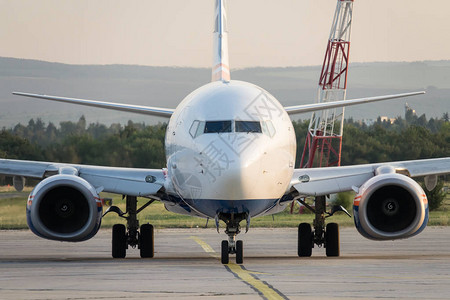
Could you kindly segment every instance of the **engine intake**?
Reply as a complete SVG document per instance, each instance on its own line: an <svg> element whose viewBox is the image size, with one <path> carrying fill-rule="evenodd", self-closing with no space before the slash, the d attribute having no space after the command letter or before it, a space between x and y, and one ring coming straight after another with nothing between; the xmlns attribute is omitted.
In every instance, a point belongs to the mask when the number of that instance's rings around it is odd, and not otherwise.
<svg viewBox="0 0 450 300"><path fill-rule="evenodd" d="M28 198L27 209L27 219L30 229L37 235L51 240L70 241L83 241L88 239L96 234L100 226L102 214L102 208L100 199L94 188L85 180L77 176L60 174L48 178L40 182L33 190Z"/></svg>
<svg viewBox="0 0 450 300"><path fill-rule="evenodd" d="M407 238L420 233L425 227L428 221L428 202L425 194L422 188L413 180L407 176L393 173L376 176L367 181L359 190L354 202L354 218L356 227L361 234L368 238L378 240L383 240Z"/></svg>

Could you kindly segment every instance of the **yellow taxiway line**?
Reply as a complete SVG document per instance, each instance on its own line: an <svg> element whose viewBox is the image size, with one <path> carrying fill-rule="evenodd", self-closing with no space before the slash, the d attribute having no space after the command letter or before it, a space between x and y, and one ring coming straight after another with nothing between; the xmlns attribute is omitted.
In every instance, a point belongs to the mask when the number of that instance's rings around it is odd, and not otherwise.
<svg viewBox="0 0 450 300"><path fill-rule="evenodd" d="M283 294L275 289L267 283L259 279L255 274L265 274L263 273L255 272L247 270L244 266L232 263L223 266L229 271L229 272L249 286L254 290L261 296L266 299L272 300L287 299ZM212 247L200 238L195 236L189 237L202 247L205 252L209 253L212 257L217 258L221 258L219 256Z"/></svg>

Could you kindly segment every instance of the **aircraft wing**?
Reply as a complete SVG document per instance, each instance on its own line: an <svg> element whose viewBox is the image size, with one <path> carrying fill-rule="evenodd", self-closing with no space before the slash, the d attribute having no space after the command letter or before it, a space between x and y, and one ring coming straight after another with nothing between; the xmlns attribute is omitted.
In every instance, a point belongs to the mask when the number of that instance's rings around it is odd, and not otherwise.
<svg viewBox="0 0 450 300"><path fill-rule="evenodd" d="M128 104L124 104L91 100L71 98L44 95L25 93L17 92L13 92L14 95L22 96L41 99L74 104L103 108L114 110L136 113L148 115L154 115L162 117L169 117L174 113L174 109L151 107L147 106L143 106Z"/></svg>
<svg viewBox="0 0 450 300"><path fill-rule="evenodd" d="M404 174L410 177L415 177L435 175L441 175L450 173L450 158L439 158L432 159L405 161L382 163L336 167L314 168L309 168L295 169L290 187L298 191L301 196L318 196L347 191L358 188L370 178L375 176L380 167L392 167L395 172Z"/></svg>
<svg viewBox="0 0 450 300"><path fill-rule="evenodd" d="M107 102L92 100L43 95L37 94L17 92L13 92L14 95L41 99L66 103L82 105L101 108L142 114L149 115L154 115L164 117L169 117L174 113L174 109L144 106ZM354 99L337 101L302 105L285 107L288 114L304 113L321 110L361 104L379 101L388 100L424 94L424 90L419 92L405 93L401 94Z"/></svg>
<svg viewBox="0 0 450 300"><path fill-rule="evenodd" d="M400 98L425 94L424 90L419 92L415 92L399 94L382 96L361 98L357 99L353 99L337 101L318 103L285 107L286 112L289 114L304 113L326 109L338 108L339 107L349 106L367 103Z"/></svg>
<svg viewBox="0 0 450 300"><path fill-rule="evenodd" d="M133 196L143 196L154 195L163 187L165 179L164 171L161 169L150 169L128 168L110 167L70 164L45 162L0 159L0 174L10 176L17 176L41 179L49 176L58 174L65 168L72 168L78 171L78 176L86 180L99 192L108 192Z"/></svg>

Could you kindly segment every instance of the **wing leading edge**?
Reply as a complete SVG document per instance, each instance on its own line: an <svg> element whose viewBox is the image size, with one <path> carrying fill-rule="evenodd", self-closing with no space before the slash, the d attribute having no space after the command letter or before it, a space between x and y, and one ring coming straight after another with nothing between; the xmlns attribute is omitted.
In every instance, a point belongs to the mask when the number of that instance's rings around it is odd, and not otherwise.
<svg viewBox="0 0 450 300"><path fill-rule="evenodd" d="M40 179L53 175L58 174L65 168L70 167L78 170L78 176L89 182L96 190L100 191L133 196L147 196L156 194L164 185L165 180L164 171L161 169L147 169L131 168L109 167L46 162L0 159L0 174L10 176L19 176Z"/></svg>
<svg viewBox="0 0 450 300"><path fill-rule="evenodd" d="M151 107L147 106L143 106L128 104L115 103L109 102L105 102L93 100L82 99L53 96L35 94L18 92L14 92L11 94L20 96L36 98L47 100L88 106L108 109L129 112L143 114L148 115L152 115L169 118L173 113L174 109Z"/></svg>
<svg viewBox="0 0 450 300"><path fill-rule="evenodd" d="M353 190L355 187L359 187L369 179L377 174L377 170L382 167L386 167L393 168L393 171L412 177L428 176L433 175L441 175L450 173L450 158L439 158L435 159L430 159L394 162L359 165L335 167L295 169L291 182L290 187L296 189L300 195L309 196L315 196L324 195Z"/></svg>
<svg viewBox="0 0 450 300"><path fill-rule="evenodd" d="M348 106L374 102L386 100L390 100L400 98L425 94L424 90L417 92L405 93L399 94L382 96L361 98L329 102L318 103L302 105L293 106L285 107L286 112L289 114L304 113L316 111L325 109L329 109Z"/></svg>

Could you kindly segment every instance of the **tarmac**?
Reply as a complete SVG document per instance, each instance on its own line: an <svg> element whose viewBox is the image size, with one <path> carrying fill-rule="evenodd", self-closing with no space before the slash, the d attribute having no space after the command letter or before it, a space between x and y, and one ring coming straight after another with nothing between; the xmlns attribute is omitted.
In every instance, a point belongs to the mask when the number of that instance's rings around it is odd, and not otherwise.
<svg viewBox="0 0 450 300"><path fill-rule="evenodd" d="M336 258L326 258L324 249L314 248L312 258L300 258L296 255L297 229L268 229L250 228L249 232L238 236L244 243L244 265L233 264L234 257L230 255L230 265L220 264L220 241L226 237L222 231L220 235L213 229L164 229L155 231L155 258L141 260L138 249L129 249L125 259L111 259L111 230L102 230L90 241L79 243L71 243L48 241L37 237L29 231L0 231L0 299L170 299L174 298L193 299L352 299L450 299L450 227L430 227L419 235L408 240L378 242L365 239L353 228L341 229L341 256Z"/></svg>

